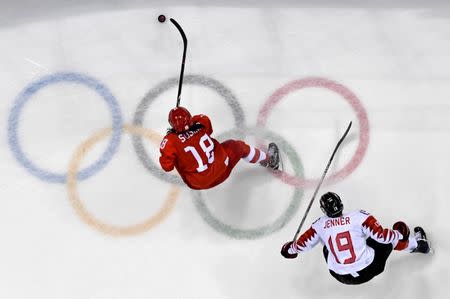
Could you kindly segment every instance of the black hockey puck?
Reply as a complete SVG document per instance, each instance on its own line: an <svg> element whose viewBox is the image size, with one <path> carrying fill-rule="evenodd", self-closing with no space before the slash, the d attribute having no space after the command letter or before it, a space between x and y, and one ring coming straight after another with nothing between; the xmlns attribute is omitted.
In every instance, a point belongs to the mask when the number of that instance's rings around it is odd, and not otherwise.
<svg viewBox="0 0 450 299"><path fill-rule="evenodd" d="M165 15L159 15L158 17L158 21L162 23L165 22L166 18Z"/></svg>

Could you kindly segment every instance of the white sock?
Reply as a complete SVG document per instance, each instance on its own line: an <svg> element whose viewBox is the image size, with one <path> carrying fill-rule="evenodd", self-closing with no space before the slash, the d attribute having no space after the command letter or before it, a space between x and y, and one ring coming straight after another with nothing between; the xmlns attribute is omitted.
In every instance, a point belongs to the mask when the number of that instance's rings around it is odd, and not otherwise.
<svg viewBox="0 0 450 299"><path fill-rule="evenodd" d="M243 160L249 163L258 163L266 159L266 153L258 149L251 146L250 147L250 152L247 156L243 158Z"/></svg>
<svg viewBox="0 0 450 299"><path fill-rule="evenodd" d="M405 251L412 252L418 245L417 241L414 235L410 235L409 240L408 238L409 243L407 248L405 248Z"/></svg>

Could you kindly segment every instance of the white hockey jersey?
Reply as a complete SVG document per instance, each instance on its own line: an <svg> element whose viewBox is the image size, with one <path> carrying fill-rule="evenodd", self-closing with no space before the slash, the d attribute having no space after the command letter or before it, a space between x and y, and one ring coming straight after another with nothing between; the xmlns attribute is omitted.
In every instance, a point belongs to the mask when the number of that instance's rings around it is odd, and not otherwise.
<svg viewBox="0 0 450 299"><path fill-rule="evenodd" d="M350 274L354 276L359 276L356 272L361 270L371 264L374 258L374 250L370 247L366 245L366 239L369 237L380 243L390 243L395 247L400 239L404 238L398 231L382 227L374 217L365 211L361 210L343 214L341 217L333 218L323 216L316 220L307 231L302 234L289 250L290 253L296 253L306 251L311 249L320 242L326 246L328 250L328 268L338 274Z"/></svg>

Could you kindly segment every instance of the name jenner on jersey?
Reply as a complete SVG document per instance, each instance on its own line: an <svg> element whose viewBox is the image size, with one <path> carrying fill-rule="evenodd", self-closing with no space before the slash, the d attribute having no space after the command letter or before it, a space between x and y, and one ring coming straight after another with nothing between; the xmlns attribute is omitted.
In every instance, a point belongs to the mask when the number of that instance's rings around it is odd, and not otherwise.
<svg viewBox="0 0 450 299"><path fill-rule="evenodd" d="M324 229L329 228L334 226L350 224L350 217L340 217L338 218L334 218L327 220L324 224Z"/></svg>

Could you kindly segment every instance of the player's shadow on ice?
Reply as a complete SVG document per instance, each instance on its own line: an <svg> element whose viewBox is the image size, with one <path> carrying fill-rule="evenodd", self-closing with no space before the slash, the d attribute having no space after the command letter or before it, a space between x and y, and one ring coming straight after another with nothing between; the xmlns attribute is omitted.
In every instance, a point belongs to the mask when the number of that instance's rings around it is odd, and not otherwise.
<svg viewBox="0 0 450 299"><path fill-rule="evenodd" d="M255 200L256 189L259 188L264 187L264 183L273 177L264 168L249 168L247 169L240 169L232 174L226 182L212 189L205 192L210 200L208 203L215 212L223 216L221 218L226 219L226 222L234 226L238 226L244 223L249 215L249 210L259 209L264 207L264 200L270 198L266 197L266 198L258 196L262 206L256 207L250 203Z"/></svg>
<svg viewBox="0 0 450 299"><path fill-rule="evenodd" d="M393 251L386 265L385 271L370 281L364 284L354 286L341 284L328 274L327 278L321 276L321 284L315 283L312 280L307 284L310 288L310 294L322 298L332 298L330 291L333 289L336 294L340 294L337 298L399 298L435 298L439 290L433 290L431 287L430 278L424 272L432 262L432 256L422 256L419 254L412 254ZM299 272L295 275L297 280L305 280L306 273ZM305 285L300 285L296 287L298 292L304 291ZM318 266L327 268L323 258Z"/></svg>

